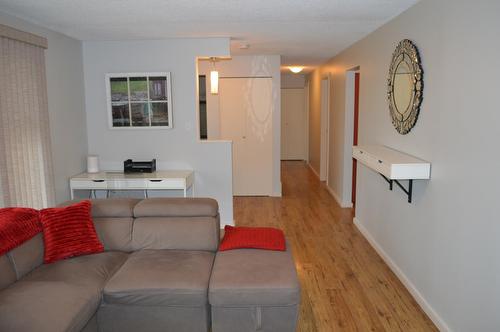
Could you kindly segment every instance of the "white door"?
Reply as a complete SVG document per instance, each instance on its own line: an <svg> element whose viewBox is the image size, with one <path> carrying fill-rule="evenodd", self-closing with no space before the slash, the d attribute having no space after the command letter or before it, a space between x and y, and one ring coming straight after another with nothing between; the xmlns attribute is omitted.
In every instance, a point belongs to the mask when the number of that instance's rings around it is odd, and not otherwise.
<svg viewBox="0 0 500 332"><path fill-rule="evenodd" d="M281 89L281 160L306 160L306 131L304 89Z"/></svg>
<svg viewBox="0 0 500 332"><path fill-rule="evenodd" d="M220 133L222 139L233 141L233 195L240 196L267 196L272 195L272 110L273 106L272 93L272 78L220 78L219 84Z"/></svg>
<svg viewBox="0 0 500 332"><path fill-rule="evenodd" d="M320 120L321 122L320 129L321 127L320 156L320 181L327 181L328 177L329 149L328 144L329 146L329 94L330 88L329 79L321 79L321 116Z"/></svg>

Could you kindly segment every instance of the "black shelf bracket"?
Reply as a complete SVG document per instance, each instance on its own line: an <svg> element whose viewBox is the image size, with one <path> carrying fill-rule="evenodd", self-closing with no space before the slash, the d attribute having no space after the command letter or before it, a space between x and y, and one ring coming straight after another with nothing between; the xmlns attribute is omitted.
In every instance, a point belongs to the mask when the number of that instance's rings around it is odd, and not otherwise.
<svg viewBox="0 0 500 332"><path fill-rule="evenodd" d="M412 203L412 196L413 180L411 179L408 180L408 189L407 189L397 180L392 180L387 178L387 177L380 173L380 174L389 184L389 188L392 192L393 188L393 183L397 183L395 184L407 195L408 199L408 203Z"/></svg>

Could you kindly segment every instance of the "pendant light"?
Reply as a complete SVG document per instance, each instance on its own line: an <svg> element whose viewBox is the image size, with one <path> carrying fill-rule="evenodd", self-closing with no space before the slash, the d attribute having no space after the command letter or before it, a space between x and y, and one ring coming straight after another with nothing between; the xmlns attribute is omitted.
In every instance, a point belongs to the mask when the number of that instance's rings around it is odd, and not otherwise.
<svg viewBox="0 0 500 332"><path fill-rule="evenodd" d="M216 69L215 65L216 59L215 57L210 58L213 68L211 72L210 71L210 76L211 94L215 94L214 95L218 94L219 72Z"/></svg>

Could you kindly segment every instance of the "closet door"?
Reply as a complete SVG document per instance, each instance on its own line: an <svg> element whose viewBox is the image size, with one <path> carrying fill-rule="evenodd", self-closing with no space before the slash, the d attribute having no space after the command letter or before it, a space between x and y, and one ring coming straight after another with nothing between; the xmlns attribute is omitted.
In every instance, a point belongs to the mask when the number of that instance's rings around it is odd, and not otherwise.
<svg viewBox="0 0 500 332"><path fill-rule="evenodd" d="M220 131L222 139L233 141L233 195L240 196L267 196L272 194L272 108L273 104L272 95L272 78L220 78L219 85Z"/></svg>

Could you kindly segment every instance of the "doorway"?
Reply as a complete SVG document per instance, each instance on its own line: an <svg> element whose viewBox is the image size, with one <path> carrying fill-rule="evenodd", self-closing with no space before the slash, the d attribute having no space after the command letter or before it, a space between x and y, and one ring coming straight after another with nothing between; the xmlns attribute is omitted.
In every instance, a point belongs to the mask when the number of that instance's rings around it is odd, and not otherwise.
<svg viewBox="0 0 500 332"><path fill-rule="evenodd" d="M199 117L200 139L205 141L208 137L207 128L207 109L206 86L206 75L199 75L198 79L199 89Z"/></svg>
<svg viewBox="0 0 500 332"><path fill-rule="evenodd" d="M360 77L360 73L355 71L354 76L354 107L353 114L354 112L353 121L354 119L353 126L353 146L358 146L358 132L359 110L359 97ZM354 158L352 158L352 174L351 197L351 201L353 206L353 210L355 211L356 199L357 177L357 160Z"/></svg>
<svg viewBox="0 0 500 332"><path fill-rule="evenodd" d="M344 158L342 175L343 191L342 195L341 206L347 208L354 207L357 197L356 193L357 179L357 162L352 156L352 147L358 145L359 127L360 95L360 83L361 77L360 68L359 66L346 71L345 90L344 144L343 145L343 154Z"/></svg>
<svg viewBox="0 0 500 332"><path fill-rule="evenodd" d="M305 92L304 88L283 88L281 91L281 160L306 160L306 144L307 143L306 132Z"/></svg>
<svg viewBox="0 0 500 332"><path fill-rule="evenodd" d="M330 121L329 117L330 101L330 80L329 76L322 79L321 82L321 104L320 127L321 134L320 139L320 181L325 181L328 186L329 160L329 133Z"/></svg>

